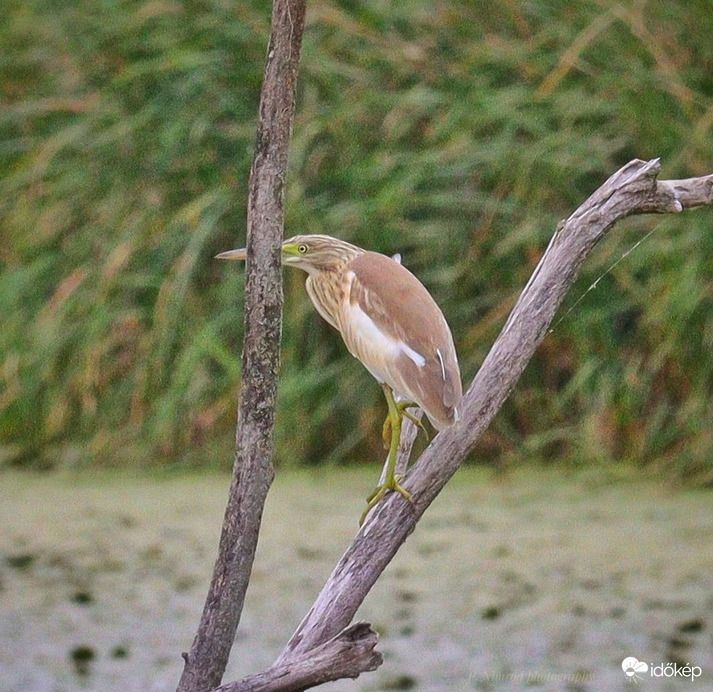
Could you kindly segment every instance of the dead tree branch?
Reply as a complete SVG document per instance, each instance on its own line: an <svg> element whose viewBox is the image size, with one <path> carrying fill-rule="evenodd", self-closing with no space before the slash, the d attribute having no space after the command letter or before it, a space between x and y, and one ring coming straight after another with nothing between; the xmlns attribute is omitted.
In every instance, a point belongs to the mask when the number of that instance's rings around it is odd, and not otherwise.
<svg viewBox="0 0 713 692"><path fill-rule="evenodd" d="M560 223L546 251L464 398L462 423L458 428L440 432L402 482L414 497L411 504L397 493L392 493L376 507L337 565L308 613L275 663L277 668L310 658L310 653L348 625L376 580L415 527L417 521L456 471L501 407L545 335L559 306L575 280L583 262L597 243L616 222L629 215L647 213L674 213L713 203L713 176L674 181L657 181L661 163L657 159L647 162L634 160L617 172L566 220ZM272 692L283 689L273 685Z"/></svg>
<svg viewBox="0 0 713 692"><path fill-rule="evenodd" d="M280 666L274 666L266 671L221 687L214 692L270 692L278 690L282 692L296 692L328 682L344 678L355 678L363 672L374 670L382 663L382 655L374 650L378 640L378 636L367 623L361 622L348 627L332 639L310 651L309 655Z"/></svg>
<svg viewBox="0 0 713 692"><path fill-rule="evenodd" d="M416 525L418 520L461 464L499 410L547 332L557 310L590 252L616 222L629 215L647 213L675 213L713 203L713 175L685 180L657 181L661 165L657 159L646 162L635 160L623 167L557 228L546 251L525 288L501 332L464 397L462 422L458 428L441 432L426 449L403 481L413 498L412 504L394 492L373 510L328 579L319 596L273 666L266 671L222 687L219 692L294 692L344 677L353 677L379 666L382 658L374 650L376 636L365 622L348 627L366 595ZM399 464L408 455L417 429L404 427Z"/></svg>
<svg viewBox="0 0 713 692"><path fill-rule="evenodd" d="M189 653L184 654L185 664L177 692L207 692L220 684L239 623L253 562L265 499L274 475L272 463L273 438L283 303L281 260L284 218L284 186L295 105L295 90L305 15L305 0L274 0L271 32L259 109L259 121L249 191L247 227L248 258L245 297L245 332L233 476L220 539L219 552L198 630Z"/></svg>
<svg viewBox="0 0 713 692"><path fill-rule="evenodd" d="M220 688L221 692L291 692L377 668L382 659L372 650L376 640L365 622L357 625L361 634L344 650L332 648L351 629L347 627L372 586L416 525L417 521L462 463L507 398L547 331L557 310L590 252L616 222L629 215L648 213L675 213L713 203L713 175L685 180L657 181L661 166L658 159L646 162L635 160L623 167L557 228L546 251L525 288L501 332L464 397L462 424L457 428L441 432L424 451L403 482L413 496L412 504L394 492L374 509L335 568L307 615L270 670ZM409 454L416 430L412 423L412 429L405 426L399 464ZM372 655L365 656L364 645Z"/></svg>

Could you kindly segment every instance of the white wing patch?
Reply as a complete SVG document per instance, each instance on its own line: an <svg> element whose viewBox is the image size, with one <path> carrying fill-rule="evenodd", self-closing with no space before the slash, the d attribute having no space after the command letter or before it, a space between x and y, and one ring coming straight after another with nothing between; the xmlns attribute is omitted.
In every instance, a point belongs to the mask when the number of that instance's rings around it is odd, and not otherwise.
<svg viewBox="0 0 713 692"><path fill-rule="evenodd" d="M411 359L417 366L421 368L425 365L426 361L425 357L410 347L406 344L400 341L399 343L401 348L401 351Z"/></svg>
<svg viewBox="0 0 713 692"><path fill-rule="evenodd" d="M419 367L424 367L426 361L425 357L403 342L384 333L369 316L356 304L349 304L344 311L346 320L342 330L347 345L352 355L359 358L375 378L381 382L387 381L386 376L388 368L388 362L397 359L401 354L405 355Z"/></svg>

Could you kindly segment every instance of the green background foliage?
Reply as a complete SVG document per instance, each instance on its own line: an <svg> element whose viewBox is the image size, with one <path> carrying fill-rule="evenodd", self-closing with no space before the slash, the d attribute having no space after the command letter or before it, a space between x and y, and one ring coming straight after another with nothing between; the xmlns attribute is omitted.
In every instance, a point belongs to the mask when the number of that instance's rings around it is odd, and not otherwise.
<svg viewBox="0 0 713 692"><path fill-rule="evenodd" d="M0 463L39 466L187 464L230 465L241 345L243 272L238 265L215 262L214 253L244 244L246 194L269 19L268 2L222 0L6 0L0 30L0 217L2 270L0 276ZM606 0L340 2L310 1L287 197L287 233L324 232L388 254L401 251L405 263L430 288L452 325L465 382L469 383L557 225L616 169L632 158L662 157L666 179L706 174L713 170L713 19L708 0L610 2ZM701 483L713 480L711 410L713 367L713 212L707 209L676 216L626 220L594 253L561 313L564 317L543 345L473 457L499 464L555 459L577 464L621 461L658 466ZM313 309L303 291L304 274L288 270L277 439L281 464L381 460L382 392ZM570 311L586 288L653 228L655 232L620 262Z"/></svg>

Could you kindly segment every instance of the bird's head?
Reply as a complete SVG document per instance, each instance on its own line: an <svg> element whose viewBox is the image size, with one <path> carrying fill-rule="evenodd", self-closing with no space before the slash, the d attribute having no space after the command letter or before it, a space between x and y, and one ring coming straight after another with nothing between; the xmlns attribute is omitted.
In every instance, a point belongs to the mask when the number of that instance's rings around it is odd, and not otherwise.
<svg viewBox="0 0 713 692"><path fill-rule="evenodd" d="M341 240L325 235L311 234L313 235L297 235L285 240L282 245L282 265L298 267L310 273L316 273L336 268L365 251L356 246ZM246 249L239 249L221 253L215 258L231 260L245 260L247 255Z"/></svg>

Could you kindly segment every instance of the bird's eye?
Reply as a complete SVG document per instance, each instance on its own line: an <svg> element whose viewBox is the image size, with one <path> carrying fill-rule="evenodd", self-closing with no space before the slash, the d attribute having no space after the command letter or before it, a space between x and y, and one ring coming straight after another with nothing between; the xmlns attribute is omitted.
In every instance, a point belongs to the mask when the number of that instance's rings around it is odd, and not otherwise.
<svg viewBox="0 0 713 692"><path fill-rule="evenodd" d="M304 254L307 252L308 248L309 247L305 244L300 244L298 247L298 251L300 254Z"/></svg>

